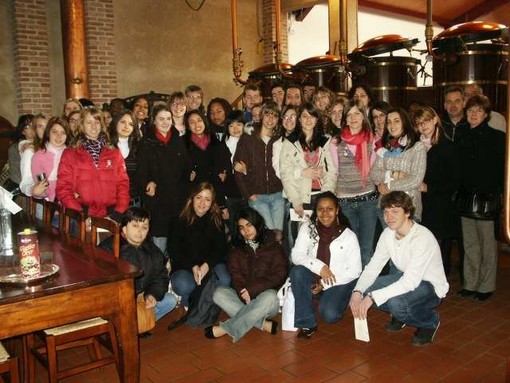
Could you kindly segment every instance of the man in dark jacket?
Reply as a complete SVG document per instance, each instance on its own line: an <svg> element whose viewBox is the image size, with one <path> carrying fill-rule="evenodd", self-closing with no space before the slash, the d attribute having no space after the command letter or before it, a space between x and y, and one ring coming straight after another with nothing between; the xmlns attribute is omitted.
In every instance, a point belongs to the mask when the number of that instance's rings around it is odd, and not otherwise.
<svg viewBox="0 0 510 383"><path fill-rule="evenodd" d="M150 215L148 211L142 208L136 207L131 207L124 213L121 223L121 227L122 233L120 247L120 258L143 270L143 275L135 279L135 291L136 295L143 294L147 309L155 308L156 320L158 320L165 315L174 309L177 303L175 295L168 291L169 281L169 262L162 252L151 240L147 240L147 236L149 231ZM111 250L113 246L113 237L109 237L98 246L106 250Z"/></svg>

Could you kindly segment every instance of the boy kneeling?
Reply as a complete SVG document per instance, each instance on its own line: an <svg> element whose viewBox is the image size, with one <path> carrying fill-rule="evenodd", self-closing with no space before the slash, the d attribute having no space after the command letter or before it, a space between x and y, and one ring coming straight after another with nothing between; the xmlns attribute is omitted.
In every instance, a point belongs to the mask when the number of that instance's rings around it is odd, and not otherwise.
<svg viewBox="0 0 510 383"><path fill-rule="evenodd" d="M366 318L369 309L374 303L378 309L390 312L393 320L384 327L390 331L399 331L407 325L417 328L411 344L420 346L431 343L439 326L439 315L435 309L446 295L449 288L445 275L439 246L434 236L428 229L412 220L415 209L409 196L401 191L392 191L381 199L381 207L384 211L384 218L388 226L381 235L373 257L360 276L351 296L350 305L353 316L362 319ZM390 260L390 275L379 275L388 260Z"/></svg>

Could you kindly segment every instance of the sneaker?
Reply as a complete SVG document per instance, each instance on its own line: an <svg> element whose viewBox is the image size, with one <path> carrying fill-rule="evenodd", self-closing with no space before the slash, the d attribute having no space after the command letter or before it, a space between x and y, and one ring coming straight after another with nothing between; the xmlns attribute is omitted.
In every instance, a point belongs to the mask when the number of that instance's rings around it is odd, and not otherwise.
<svg viewBox="0 0 510 383"><path fill-rule="evenodd" d="M406 325L406 324L398 320L394 317L391 318L393 319L384 326L387 331L392 332L397 332L403 329Z"/></svg>
<svg viewBox="0 0 510 383"><path fill-rule="evenodd" d="M418 328L416 331L414 336L412 340L412 344L416 346L423 346L432 343L434 337L439 327L440 323L439 321L436 327L431 329L429 328Z"/></svg>
<svg viewBox="0 0 510 383"><path fill-rule="evenodd" d="M315 332L316 332L318 328L316 325L315 327L309 328L301 328L298 333L297 336L298 338L305 339L310 339Z"/></svg>

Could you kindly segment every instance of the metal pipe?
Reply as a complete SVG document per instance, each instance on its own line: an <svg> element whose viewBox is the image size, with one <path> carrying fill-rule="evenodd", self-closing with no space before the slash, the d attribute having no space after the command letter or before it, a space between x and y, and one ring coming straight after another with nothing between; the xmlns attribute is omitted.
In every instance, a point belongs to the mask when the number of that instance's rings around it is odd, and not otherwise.
<svg viewBox="0 0 510 383"><path fill-rule="evenodd" d="M432 42L434 35L433 23L432 19L433 11L432 12L433 7L432 0L427 0L427 20L425 32L426 44L428 54L434 58L439 60L443 60L445 56L444 54L439 54L433 51L433 47Z"/></svg>
<svg viewBox="0 0 510 383"><path fill-rule="evenodd" d="M510 87L507 85L507 112L506 118L507 124L505 165L504 193L503 194L503 232L504 238L506 243L510 243L510 174L510 114ZM507 65L507 79L509 85L510 83L510 65ZM506 48L510 51L510 46ZM510 361L508 366L510 369ZM508 40L507 43L510 43Z"/></svg>
<svg viewBox="0 0 510 383"><path fill-rule="evenodd" d="M237 0L231 0L231 14L232 36L232 51L233 57L232 62L233 66L234 82L241 85L244 85L248 82L241 79L242 71L244 64L241 58L242 53L242 49L238 47L237 26Z"/></svg>
<svg viewBox="0 0 510 383"><path fill-rule="evenodd" d="M347 17L347 0L340 0L340 36L339 49L339 53L341 60L342 65L346 65L348 60L347 59L348 50L347 45L348 38Z"/></svg>
<svg viewBox="0 0 510 383"><path fill-rule="evenodd" d="M274 1L275 9L275 34L276 38L275 53L275 62L277 66L280 66L281 60L282 62L281 41L281 4L280 0L276 0Z"/></svg>

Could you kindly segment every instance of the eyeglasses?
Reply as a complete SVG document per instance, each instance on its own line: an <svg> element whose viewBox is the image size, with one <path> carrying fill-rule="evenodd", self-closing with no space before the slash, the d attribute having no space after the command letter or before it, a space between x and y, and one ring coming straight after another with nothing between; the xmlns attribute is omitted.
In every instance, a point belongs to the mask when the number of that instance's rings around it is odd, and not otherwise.
<svg viewBox="0 0 510 383"><path fill-rule="evenodd" d="M285 121L289 120L291 121L295 121L297 117L296 115L286 115L281 118Z"/></svg>
<svg viewBox="0 0 510 383"><path fill-rule="evenodd" d="M185 105L185 103L183 102L174 102L170 105L173 107L184 107Z"/></svg>
<svg viewBox="0 0 510 383"><path fill-rule="evenodd" d="M431 119L428 119L424 120L420 122L416 122L416 127L418 128L422 128L427 124L433 120Z"/></svg>

